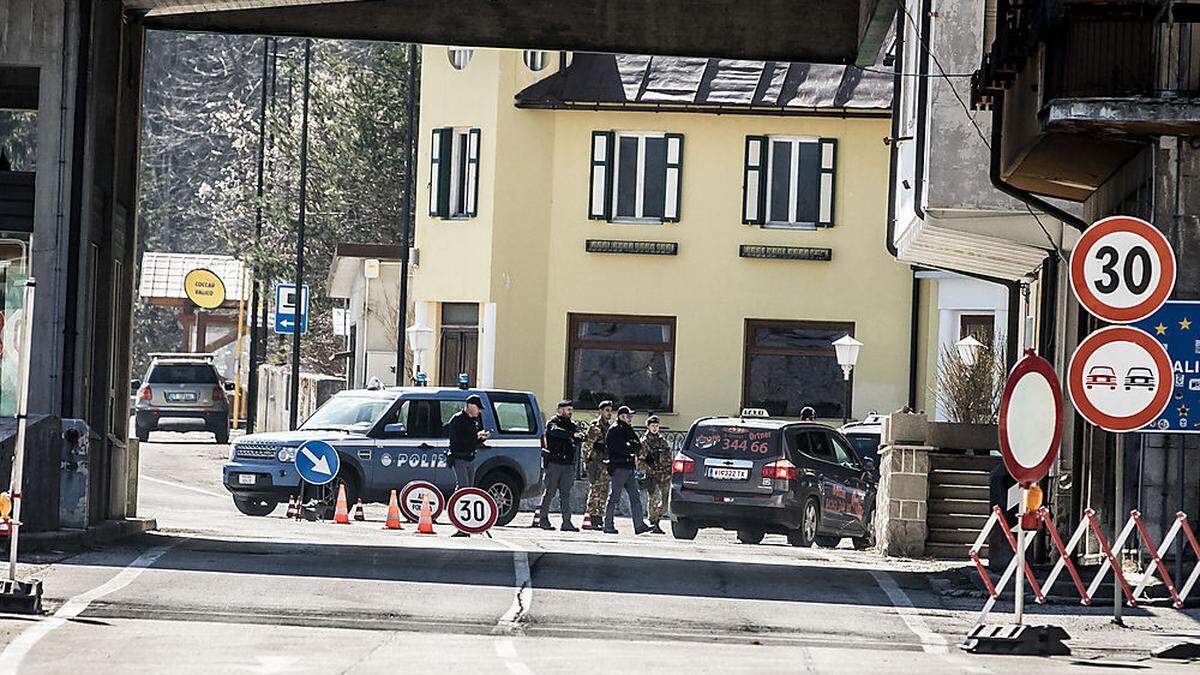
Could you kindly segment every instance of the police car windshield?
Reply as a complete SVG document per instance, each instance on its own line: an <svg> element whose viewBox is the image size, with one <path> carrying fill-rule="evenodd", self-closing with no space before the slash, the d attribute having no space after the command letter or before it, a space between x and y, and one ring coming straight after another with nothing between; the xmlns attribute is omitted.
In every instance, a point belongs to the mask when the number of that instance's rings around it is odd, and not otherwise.
<svg viewBox="0 0 1200 675"><path fill-rule="evenodd" d="M372 427L394 402L390 399L377 397L335 396L328 401L301 425L300 430L320 430L325 429L366 431Z"/></svg>

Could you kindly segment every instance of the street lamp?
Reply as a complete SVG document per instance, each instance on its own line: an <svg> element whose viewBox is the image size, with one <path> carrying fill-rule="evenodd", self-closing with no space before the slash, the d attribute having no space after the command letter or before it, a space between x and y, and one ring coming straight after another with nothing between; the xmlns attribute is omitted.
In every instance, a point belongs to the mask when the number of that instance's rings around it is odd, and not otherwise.
<svg viewBox="0 0 1200 675"><path fill-rule="evenodd" d="M849 382L852 371L857 361L859 350L864 344L847 334L832 343L835 350L837 362L842 369L846 383L845 392L845 402L843 410L843 425L849 420L851 405L851 394Z"/></svg>
<svg viewBox="0 0 1200 675"><path fill-rule="evenodd" d="M973 336L969 335L956 343L956 348L963 363L969 368L973 367L985 345Z"/></svg>
<svg viewBox="0 0 1200 675"><path fill-rule="evenodd" d="M424 361L425 353L432 348L433 343L434 329L421 322L417 322L405 329L407 340L414 354L414 375L421 372Z"/></svg>

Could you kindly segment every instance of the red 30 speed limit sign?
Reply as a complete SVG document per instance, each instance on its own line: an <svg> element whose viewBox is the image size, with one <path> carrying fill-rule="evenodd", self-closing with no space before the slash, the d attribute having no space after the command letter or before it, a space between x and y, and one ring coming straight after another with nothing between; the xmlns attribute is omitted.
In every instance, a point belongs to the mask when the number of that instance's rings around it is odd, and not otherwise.
<svg viewBox="0 0 1200 675"><path fill-rule="evenodd" d="M491 528L495 524L498 514L497 506L492 496L482 489L471 487L457 489L450 497L447 507L447 514L452 524L461 531L471 533L481 533Z"/></svg>
<svg viewBox="0 0 1200 675"><path fill-rule="evenodd" d="M1070 274L1073 291L1081 305L1094 316L1113 323L1131 323L1143 319L1159 309L1171 294L1176 278L1176 265L1173 249L1165 237L1148 222L1131 216L1114 216L1097 221L1085 231L1073 250L1070 262Z"/></svg>

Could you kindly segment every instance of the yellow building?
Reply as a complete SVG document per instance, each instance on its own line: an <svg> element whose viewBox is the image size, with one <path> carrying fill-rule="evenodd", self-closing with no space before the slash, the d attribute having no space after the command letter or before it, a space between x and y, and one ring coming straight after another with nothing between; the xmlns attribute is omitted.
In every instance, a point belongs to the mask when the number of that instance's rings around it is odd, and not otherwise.
<svg viewBox="0 0 1200 675"><path fill-rule="evenodd" d="M887 201L891 77L836 66L614 55L544 53L426 47L423 54L416 266L413 278L416 321L435 328L435 347L423 362L432 382L450 384L467 371L476 385L533 390L547 413L564 396L586 411L605 398L663 416L666 427L686 428L695 418L757 406L788 417L811 404L822 418L842 418L846 388L830 342L848 333L864 343L852 379L852 416L902 407L911 398L912 271L887 254L884 238Z"/></svg>

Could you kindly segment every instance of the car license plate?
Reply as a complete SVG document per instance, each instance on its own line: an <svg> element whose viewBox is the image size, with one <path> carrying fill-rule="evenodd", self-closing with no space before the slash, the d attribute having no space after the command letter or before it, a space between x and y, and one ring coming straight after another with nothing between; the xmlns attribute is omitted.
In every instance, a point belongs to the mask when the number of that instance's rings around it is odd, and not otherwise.
<svg viewBox="0 0 1200 675"><path fill-rule="evenodd" d="M747 479L749 473L747 469L719 468L710 467L707 471L708 478L716 480L743 480Z"/></svg>
<svg viewBox="0 0 1200 675"><path fill-rule="evenodd" d="M256 482L256 476L253 474L240 474L238 477L239 484L248 485L254 485Z"/></svg>
<svg viewBox="0 0 1200 675"><path fill-rule="evenodd" d="M165 395L168 402L193 402L197 400L197 395L193 392L169 392Z"/></svg>

